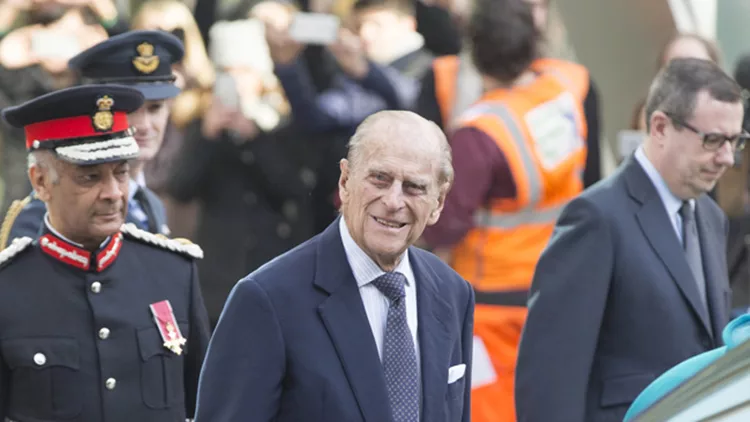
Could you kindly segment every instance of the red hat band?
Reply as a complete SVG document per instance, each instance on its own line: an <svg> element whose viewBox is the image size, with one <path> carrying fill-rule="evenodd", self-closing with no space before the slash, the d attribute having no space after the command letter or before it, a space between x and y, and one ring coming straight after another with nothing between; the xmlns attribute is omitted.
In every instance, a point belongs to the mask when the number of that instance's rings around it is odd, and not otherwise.
<svg viewBox="0 0 750 422"><path fill-rule="evenodd" d="M113 112L107 111L100 111L91 116L77 116L57 119L34 123L29 125L25 126L26 146L28 150L36 149L40 146L34 142L42 143L46 141L94 137L125 131L129 128L127 113L118 111Z"/></svg>

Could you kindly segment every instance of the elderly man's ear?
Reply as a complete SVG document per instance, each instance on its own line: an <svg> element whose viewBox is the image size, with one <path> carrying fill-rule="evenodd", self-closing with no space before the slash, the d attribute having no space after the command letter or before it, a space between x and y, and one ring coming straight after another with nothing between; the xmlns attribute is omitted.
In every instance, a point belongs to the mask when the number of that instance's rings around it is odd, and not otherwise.
<svg viewBox="0 0 750 422"><path fill-rule="evenodd" d="M54 164L49 163L46 165L36 164L31 166L28 171L29 180L37 197L44 202L48 201L50 197L50 186L53 184L58 182L58 177L56 169L48 167Z"/></svg>
<svg viewBox="0 0 750 422"><path fill-rule="evenodd" d="M437 199L437 203L435 207L431 212L429 216L427 221L427 225L430 226L436 224L441 214L445 204L445 201L450 185L447 183L441 186L439 195Z"/></svg>

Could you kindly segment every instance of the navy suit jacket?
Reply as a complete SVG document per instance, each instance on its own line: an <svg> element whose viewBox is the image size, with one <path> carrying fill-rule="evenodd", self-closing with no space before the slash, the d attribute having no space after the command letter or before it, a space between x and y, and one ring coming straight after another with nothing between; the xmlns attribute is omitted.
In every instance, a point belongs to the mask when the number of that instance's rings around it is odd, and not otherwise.
<svg viewBox="0 0 750 422"><path fill-rule="evenodd" d="M14 221L8 222L11 226L8 242L18 237L28 236L34 239L38 238L42 229L43 218L46 212L46 204L42 201L32 192L26 200L28 201ZM149 217L150 233L169 235L165 208L162 202L154 192L145 187L141 187L145 194L146 204L143 204L146 212ZM136 221L128 214L125 221L128 223ZM1 249L8 245L0 245Z"/></svg>
<svg viewBox="0 0 750 422"><path fill-rule="evenodd" d="M518 422L621 421L633 400L652 381L670 368L689 358L722 345L721 333L728 321L730 298L726 261L727 218L707 194L697 198L696 213L707 289L708 311L701 305L698 290L681 244L656 189L638 162L631 156L614 175L586 190L566 207L558 221L550 242L539 260L532 283L528 318L524 328L517 361L515 398Z"/></svg>
<svg viewBox="0 0 750 422"><path fill-rule="evenodd" d="M322 233L257 270L238 283L230 295L211 341L200 379L196 422L232 422L242 420L257 422L387 422L392 420L382 366L356 281L349 265L341 239L337 220ZM469 422L470 415L471 368L474 294L468 283L431 253L411 247L408 251L415 276L417 289L418 333L421 353L422 401L421 420L427 422ZM466 364L465 377L448 385L449 367Z"/></svg>

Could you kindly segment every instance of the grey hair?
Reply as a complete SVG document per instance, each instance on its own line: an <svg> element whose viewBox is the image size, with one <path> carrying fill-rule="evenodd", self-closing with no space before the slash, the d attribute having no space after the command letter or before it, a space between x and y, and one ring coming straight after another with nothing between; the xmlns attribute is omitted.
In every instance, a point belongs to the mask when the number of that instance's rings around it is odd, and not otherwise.
<svg viewBox="0 0 750 422"><path fill-rule="evenodd" d="M415 132L421 137L430 137L437 141L440 152L440 161L439 172L437 181L440 187L447 183L449 187L453 184L454 173L451 148L444 133L438 125L410 111L403 111L385 110L370 115L358 126L354 134L349 140L347 158L351 166L358 166L365 154L367 143L389 137L405 129ZM410 142L407 138L402 142ZM381 136L376 138L375 133Z"/></svg>
<svg viewBox="0 0 750 422"><path fill-rule="evenodd" d="M53 184L57 184L59 181L59 174L55 165L55 158L52 152L44 150L37 150L28 154L27 162L27 166L29 170L33 167L37 167L48 171Z"/></svg>
<svg viewBox="0 0 750 422"><path fill-rule="evenodd" d="M717 65L711 61L693 58L677 58L670 61L668 65L658 74L651 86L645 107L646 129L650 131L650 119L655 111L662 111L673 119L682 122L686 122L692 118L695 110L697 97L700 92L705 91L714 99L726 103L738 103L742 101L741 89L739 85ZM680 124L675 124L679 128Z"/></svg>

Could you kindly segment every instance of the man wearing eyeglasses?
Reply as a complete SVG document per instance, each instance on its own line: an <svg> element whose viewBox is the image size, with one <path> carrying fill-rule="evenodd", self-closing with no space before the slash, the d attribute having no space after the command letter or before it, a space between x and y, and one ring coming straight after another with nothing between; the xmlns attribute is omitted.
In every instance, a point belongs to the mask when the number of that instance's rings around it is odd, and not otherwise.
<svg viewBox="0 0 750 422"><path fill-rule="evenodd" d="M553 235L536 268L528 304L529 311L520 346L516 371L516 406L518 421L584 421L621 420L634 399L650 382L677 363L722 345L721 332L728 321L730 297L726 263L727 218L707 194L728 167L733 166L735 153L743 148L748 136L742 132L743 110L740 87L713 62L695 59L675 59L657 76L650 90L646 106L648 138L614 175L590 188L568 204L557 222Z"/></svg>

